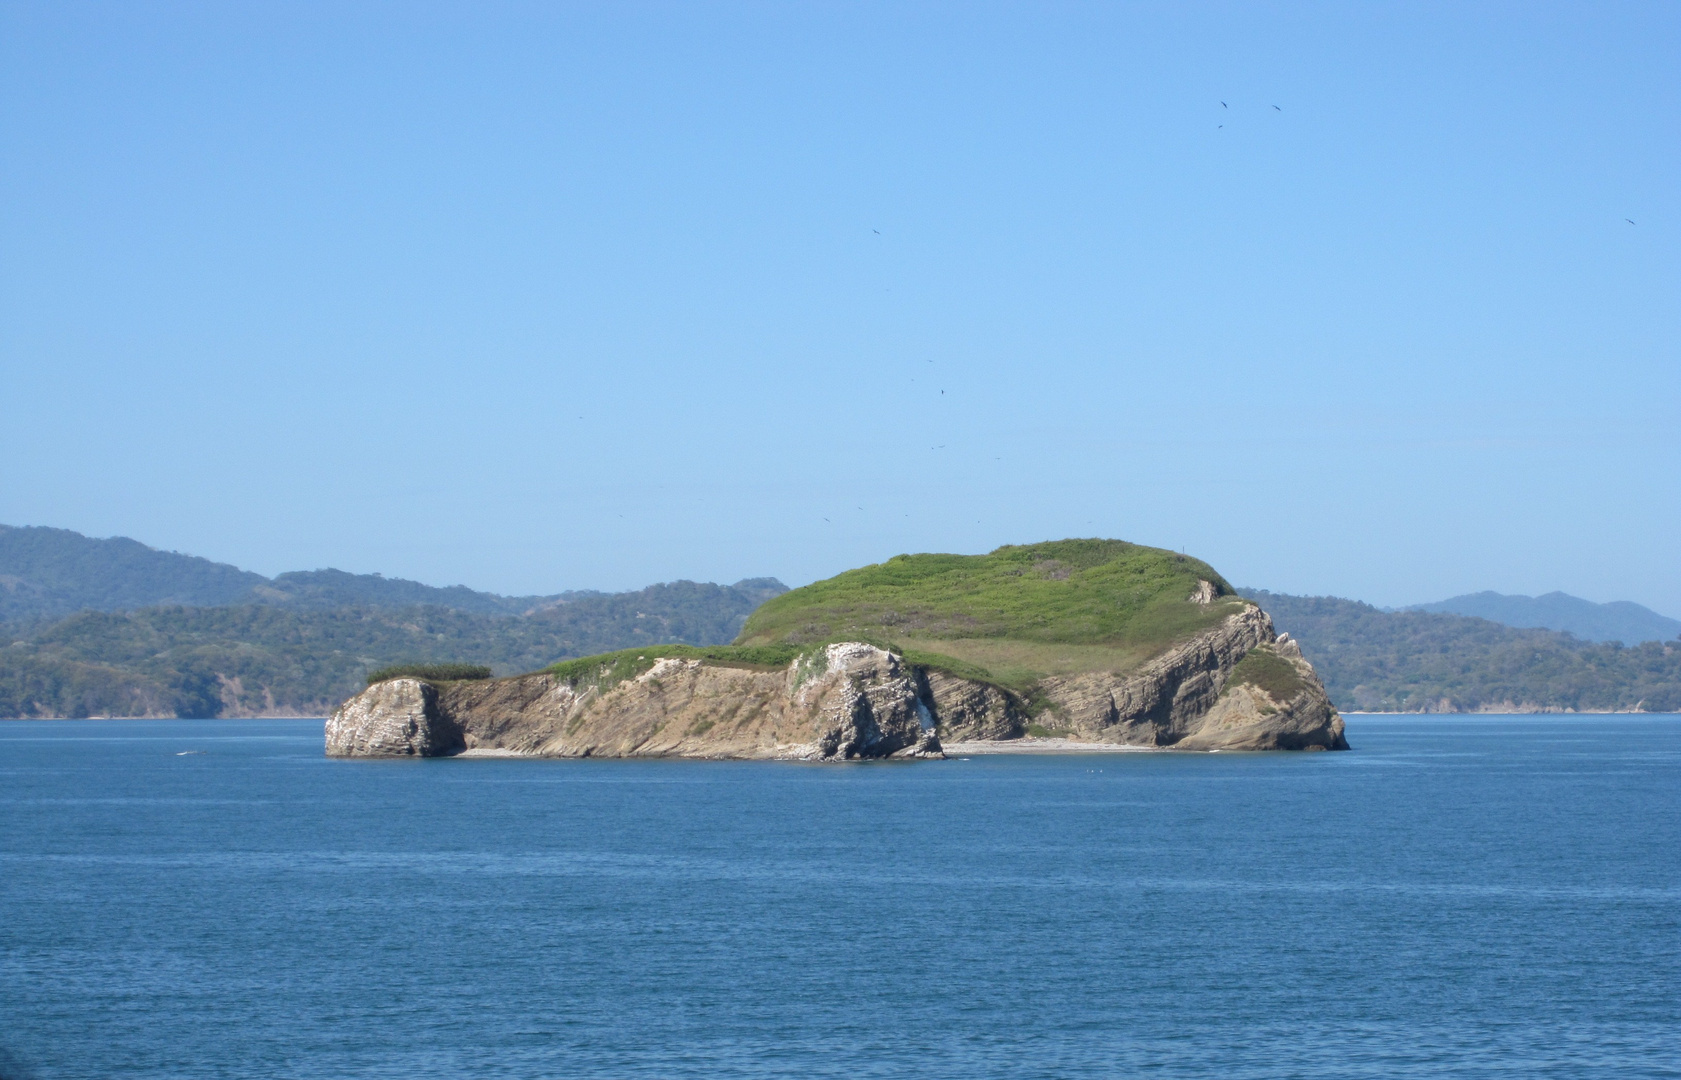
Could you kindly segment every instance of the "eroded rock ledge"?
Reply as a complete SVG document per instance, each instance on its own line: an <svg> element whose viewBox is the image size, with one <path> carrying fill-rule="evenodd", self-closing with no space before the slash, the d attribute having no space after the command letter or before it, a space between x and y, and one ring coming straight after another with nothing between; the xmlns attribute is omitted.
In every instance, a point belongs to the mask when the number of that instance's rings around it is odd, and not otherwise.
<svg viewBox="0 0 1681 1080"><path fill-rule="evenodd" d="M1346 749L1342 721L1294 642L1276 636L1267 615L1252 606L1128 674L1094 673L1043 679L1037 690L1049 707L1030 717L1020 698L995 686L909 665L898 655L861 642L831 644L779 670L667 657L639 676L609 685L567 682L547 673L473 682L430 682L406 677L379 683L341 705L326 725L326 752L332 756L443 756L477 750L551 757L666 756L834 761L871 758L942 757L941 739L1002 742L1049 729L1072 740L1190 750Z"/></svg>

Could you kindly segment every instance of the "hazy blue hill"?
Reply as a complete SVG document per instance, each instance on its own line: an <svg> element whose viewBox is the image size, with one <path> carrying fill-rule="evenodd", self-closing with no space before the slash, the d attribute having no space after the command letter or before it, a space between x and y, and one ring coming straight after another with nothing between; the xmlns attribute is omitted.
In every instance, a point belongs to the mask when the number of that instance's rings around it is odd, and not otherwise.
<svg viewBox="0 0 1681 1080"><path fill-rule="evenodd" d="M595 590L576 590L545 596L505 596L472 590L464 586L437 587L377 574L356 575L334 569L282 573L268 585L255 589L256 601L319 609L353 606L392 608L433 606L486 615L541 615L563 606L582 605L566 617L583 618L583 612L604 613L634 608L640 600L656 590L670 590L673 597L684 588L706 590L726 587L679 582L627 593L607 593ZM757 603L788 590L775 578L746 579L726 588L742 595L759 598ZM690 613L697 616L722 594L708 593ZM734 605L727 605L726 618L735 618Z"/></svg>
<svg viewBox="0 0 1681 1080"><path fill-rule="evenodd" d="M1619 641L1627 644L1674 639L1681 634L1681 620L1671 619L1631 601L1596 603L1557 591L1536 597L1484 591L1455 597L1435 603L1416 605L1409 610L1477 617L1517 628L1539 628L1565 632L1587 641L1604 642Z"/></svg>
<svg viewBox="0 0 1681 1080"><path fill-rule="evenodd" d="M351 606L398 607L430 605L483 614L520 614L583 596L600 595L592 592L566 593L549 596L510 597L473 590L464 586L436 587L405 579L384 577L378 574L353 574L336 569L285 572L253 589L252 601L315 608Z"/></svg>
<svg viewBox="0 0 1681 1080"><path fill-rule="evenodd" d="M163 604L217 605L237 602L268 582L264 576L198 557L159 551L127 538L93 539L67 529L0 526L0 620L63 615L84 609L113 610Z"/></svg>
<svg viewBox="0 0 1681 1080"><path fill-rule="evenodd" d="M458 586L440 588L375 574L353 574L334 569L284 573L271 580L262 575L194 556L161 551L126 537L99 539L56 528L0 526L0 621L62 616L82 610L117 611L160 605L214 606L247 603L280 604L314 608L349 606L404 607L429 604L485 614L516 614L598 593L578 592L548 596L506 597Z"/></svg>
<svg viewBox="0 0 1681 1080"><path fill-rule="evenodd" d="M1335 705L1344 710L1409 711L1469 711L1510 707L1583 710L1644 709L1648 711L1681 711L1681 643L1646 643L1629 649L1615 643L1594 643L1552 630L1514 628L1481 618L1414 610L1384 611L1367 604L1334 597L1305 597L1242 589L1271 615L1277 628L1295 637L1320 675Z"/></svg>
<svg viewBox="0 0 1681 1080"><path fill-rule="evenodd" d="M65 529L0 526L0 622L61 617L79 611L123 611L155 606L215 606L256 603L322 610L341 607L399 608L433 606L486 615L518 615L611 595L590 589L543 596L503 596L458 585L440 588L405 579L327 569L282 573L273 579L199 557L160 551L128 538L96 539ZM763 578L743 580L731 588L766 599L787 589L778 581Z"/></svg>

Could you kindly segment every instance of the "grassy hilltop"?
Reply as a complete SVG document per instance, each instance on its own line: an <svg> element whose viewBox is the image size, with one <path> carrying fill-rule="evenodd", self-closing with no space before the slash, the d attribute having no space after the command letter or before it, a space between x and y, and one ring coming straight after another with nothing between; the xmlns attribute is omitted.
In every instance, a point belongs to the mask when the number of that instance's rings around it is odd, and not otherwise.
<svg viewBox="0 0 1681 1080"><path fill-rule="evenodd" d="M1074 539L1027 545L1004 546L984 555L923 554L901 555L775 596L752 613L732 646L645 646L557 663L546 670L566 679L608 685L647 671L660 657L680 657L762 668L784 666L802 653L836 641L864 641L895 650L915 664L1002 686L1030 696L1033 684L1048 674L1131 670L1186 636L1216 624L1245 605L1225 580L1200 559L1116 540ZM1213 584L1217 598L1206 606L1189 600L1202 580Z"/></svg>
<svg viewBox="0 0 1681 1080"><path fill-rule="evenodd" d="M1203 561L1168 551L1114 540L1073 539L1029 545L1010 545L976 556L941 554L902 555L776 596L752 613L736 642L743 646L804 646L842 639L862 639L902 646L914 660L950 667L1022 690L1044 675L1094 670L1124 671L1137 666L1176 641L1215 624L1243 606L1224 579ZM1207 606L1189 601L1200 580L1212 583L1219 599Z"/></svg>

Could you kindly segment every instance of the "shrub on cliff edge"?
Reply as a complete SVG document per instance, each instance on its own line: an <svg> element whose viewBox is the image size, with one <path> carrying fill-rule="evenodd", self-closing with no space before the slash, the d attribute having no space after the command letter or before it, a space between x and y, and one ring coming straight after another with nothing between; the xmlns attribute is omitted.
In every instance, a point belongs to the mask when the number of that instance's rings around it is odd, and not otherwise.
<svg viewBox="0 0 1681 1080"><path fill-rule="evenodd" d="M420 663L392 665L369 672L366 678L369 685L392 679L405 677L441 681L478 680L492 678L492 670L489 666L460 663Z"/></svg>

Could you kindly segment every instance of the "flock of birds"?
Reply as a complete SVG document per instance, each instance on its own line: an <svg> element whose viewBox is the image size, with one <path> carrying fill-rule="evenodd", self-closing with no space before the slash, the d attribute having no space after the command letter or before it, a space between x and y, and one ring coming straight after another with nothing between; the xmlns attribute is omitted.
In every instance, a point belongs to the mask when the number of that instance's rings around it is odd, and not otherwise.
<svg viewBox="0 0 1681 1080"><path fill-rule="evenodd" d="M1223 109L1229 110L1229 106L1226 101L1221 101L1220 103ZM1280 107L1273 103L1272 109L1276 111L1282 111ZM1221 124L1217 125L1217 129L1223 129L1224 125L1222 122Z"/></svg>

